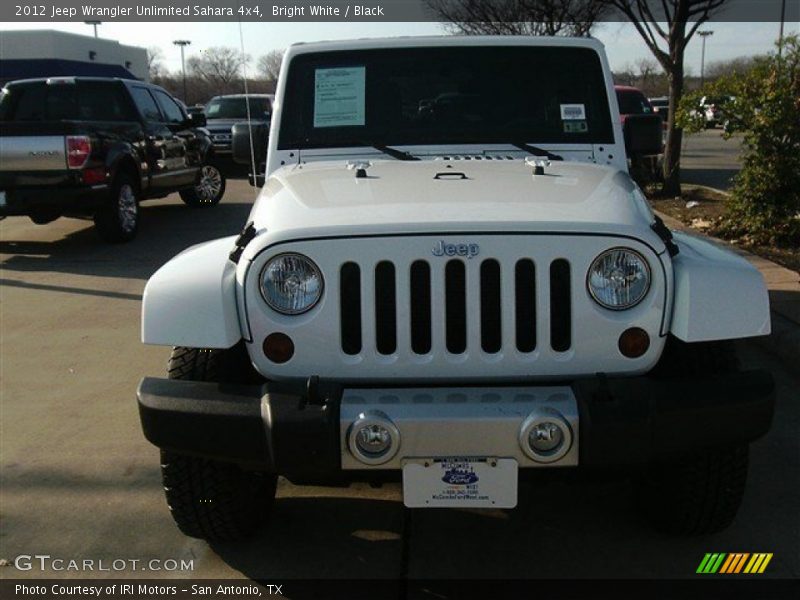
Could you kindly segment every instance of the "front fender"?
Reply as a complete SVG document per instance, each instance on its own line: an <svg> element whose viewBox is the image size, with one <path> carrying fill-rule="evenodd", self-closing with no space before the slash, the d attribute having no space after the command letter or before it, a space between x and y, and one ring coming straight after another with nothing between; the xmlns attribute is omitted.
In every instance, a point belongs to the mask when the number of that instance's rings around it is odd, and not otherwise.
<svg viewBox="0 0 800 600"><path fill-rule="evenodd" d="M675 232L674 237L681 251L673 260L675 295L671 325L671 333L685 342L693 342L743 338L770 334L770 313L768 292L763 277L759 271L743 258L710 242L683 233Z"/></svg>
<svg viewBox="0 0 800 600"><path fill-rule="evenodd" d="M227 257L234 246L236 235L192 246L162 266L149 280L144 290L142 316L142 341L147 344L204 348L230 348L241 339L236 298L236 265Z"/></svg>

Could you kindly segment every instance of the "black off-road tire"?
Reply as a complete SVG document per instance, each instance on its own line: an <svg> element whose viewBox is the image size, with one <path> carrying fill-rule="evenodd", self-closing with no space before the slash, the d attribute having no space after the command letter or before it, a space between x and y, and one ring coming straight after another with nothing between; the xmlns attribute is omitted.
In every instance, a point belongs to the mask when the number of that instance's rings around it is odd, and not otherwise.
<svg viewBox="0 0 800 600"><path fill-rule="evenodd" d="M161 456L162 479L169 509L175 522L184 534L212 542L241 541L249 538L257 533L266 520L274 499L276 484L276 476L245 470L232 464L162 451Z"/></svg>
<svg viewBox="0 0 800 600"><path fill-rule="evenodd" d="M134 177L125 172L118 174L111 188L110 199L94 213L95 228L100 236L106 241L112 243L121 243L131 241L136 235L138 230L140 217L139 204L139 187Z"/></svg>
<svg viewBox="0 0 800 600"><path fill-rule="evenodd" d="M739 509L746 485L748 462L748 445L729 448L709 450L699 455L671 463L655 465L639 483L638 499L645 515L655 528L662 532L681 535L695 535L715 533L724 530L732 523Z"/></svg>
<svg viewBox="0 0 800 600"><path fill-rule="evenodd" d="M217 205L221 200L224 195L226 187L226 177L224 173L216 163L208 163L201 168L198 172L197 179L194 187L182 190L179 193L182 200L187 206L196 207L209 207Z"/></svg>
<svg viewBox="0 0 800 600"><path fill-rule="evenodd" d="M683 535L697 535L718 532L728 527L735 518L745 490L748 466L748 445L710 449L672 461L653 464L637 482L637 500L643 512L656 529L667 533ZM652 374L655 377L683 377L690 378L735 372L740 367L733 342L684 343L671 337L660 362Z"/></svg>
<svg viewBox="0 0 800 600"><path fill-rule="evenodd" d="M736 372L741 368L734 341L718 341L687 343L670 336L667 341L664 351L657 365L650 373L650 377L663 378L698 378Z"/></svg>
<svg viewBox="0 0 800 600"><path fill-rule="evenodd" d="M256 372L251 363L244 344L240 343L227 350L211 349L203 349L183 347L174 347L168 363L168 378L173 379L225 383L256 384L263 383L263 378Z"/></svg>
<svg viewBox="0 0 800 600"><path fill-rule="evenodd" d="M181 531L188 536L204 539L210 542L239 541L251 537L261 528L268 516L275 496L277 475L248 470L234 464L166 451L161 451L161 471L167 502L173 518ZM169 378L176 379L237 383L251 383L259 377L248 361L243 347L239 345L229 350L212 350L175 347L169 362Z"/></svg>

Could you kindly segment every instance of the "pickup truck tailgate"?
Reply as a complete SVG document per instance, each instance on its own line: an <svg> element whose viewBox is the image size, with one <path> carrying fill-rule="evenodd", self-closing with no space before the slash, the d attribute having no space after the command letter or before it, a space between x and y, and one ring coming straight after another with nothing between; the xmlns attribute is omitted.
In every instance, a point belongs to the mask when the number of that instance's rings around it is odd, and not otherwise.
<svg viewBox="0 0 800 600"><path fill-rule="evenodd" d="M4 172L19 171L23 172L42 171L54 171L67 169L65 142L65 136L49 135L51 136L0 136L0 171Z"/></svg>

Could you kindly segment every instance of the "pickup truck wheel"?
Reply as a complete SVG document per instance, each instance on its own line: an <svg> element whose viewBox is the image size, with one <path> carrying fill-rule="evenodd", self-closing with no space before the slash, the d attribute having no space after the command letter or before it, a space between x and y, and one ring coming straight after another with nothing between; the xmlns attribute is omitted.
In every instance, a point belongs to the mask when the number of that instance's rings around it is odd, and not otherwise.
<svg viewBox="0 0 800 600"><path fill-rule="evenodd" d="M96 212L94 216L95 227L99 234L105 241L113 243L127 242L133 239L137 233L139 221L139 204L138 189L133 179L128 175L123 173L118 176L113 184L110 201Z"/></svg>
<svg viewBox="0 0 800 600"><path fill-rule="evenodd" d="M194 207L213 206L219 203L224 194L226 186L226 179L219 167L213 164L207 164L199 171L197 180L193 188L179 191L181 198L186 205Z"/></svg>
<svg viewBox="0 0 800 600"><path fill-rule="evenodd" d="M161 451L162 480L168 505L174 520L184 534L212 542L233 541L247 539L255 534L268 517L276 491L277 475L247 470L233 464L166 451ZM253 370L246 356L246 350L240 345L228 350L212 350L178 347L174 348L169 364L169 378L176 379L233 383L251 383Z"/></svg>
<svg viewBox="0 0 800 600"><path fill-rule="evenodd" d="M647 473L637 481L637 500L643 512L656 529L668 533L686 535L696 535L718 532L728 527L736 516L746 485L749 449L747 445L728 448L717 448L669 462L663 462L651 465ZM685 343L671 337L660 361L653 373L655 377L669 376L698 377L735 372L739 367L735 346L730 342Z"/></svg>

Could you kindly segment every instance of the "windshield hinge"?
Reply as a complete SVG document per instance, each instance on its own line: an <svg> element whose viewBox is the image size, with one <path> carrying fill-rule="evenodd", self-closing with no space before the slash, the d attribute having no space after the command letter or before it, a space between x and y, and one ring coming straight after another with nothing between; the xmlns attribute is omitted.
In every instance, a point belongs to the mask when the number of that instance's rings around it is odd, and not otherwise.
<svg viewBox="0 0 800 600"><path fill-rule="evenodd" d="M658 215L655 215L655 219L650 227L664 243L670 257L674 257L679 253L679 249L673 238L673 234Z"/></svg>
<svg viewBox="0 0 800 600"><path fill-rule="evenodd" d="M229 259L237 265L244 249L255 237L257 232L252 221L247 223L235 242L234 248L229 255Z"/></svg>

